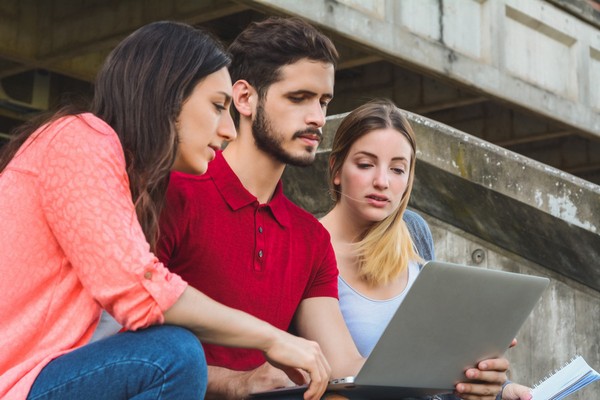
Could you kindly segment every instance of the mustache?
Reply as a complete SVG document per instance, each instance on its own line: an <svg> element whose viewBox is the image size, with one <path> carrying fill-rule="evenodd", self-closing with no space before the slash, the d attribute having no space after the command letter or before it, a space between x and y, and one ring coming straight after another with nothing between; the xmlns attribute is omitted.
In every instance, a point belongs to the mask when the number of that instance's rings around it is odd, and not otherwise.
<svg viewBox="0 0 600 400"><path fill-rule="evenodd" d="M307 134L312 135L316 135L320 143L322 140L322 133L320 129L316 128L309 128L300 131L296 131L293 135L293 139L295 139Z"/></svg>

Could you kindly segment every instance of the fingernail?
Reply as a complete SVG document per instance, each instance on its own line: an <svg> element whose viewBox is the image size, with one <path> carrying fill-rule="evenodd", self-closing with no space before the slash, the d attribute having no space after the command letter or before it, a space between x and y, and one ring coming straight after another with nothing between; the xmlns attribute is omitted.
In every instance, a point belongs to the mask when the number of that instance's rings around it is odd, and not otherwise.
<svg viewBox="0 0 600 400"><path fill-rule="evenodd" d="M464 390L464 386L462 384L458 384L456 387L457 391L462 392Z"/></svg>
<svg viewBox="0 0 600 400"><path fill-rule="evenodd" d="M480 366L481 369L486 369L488 368L488 364L486 363L482 363Z"/></svg>

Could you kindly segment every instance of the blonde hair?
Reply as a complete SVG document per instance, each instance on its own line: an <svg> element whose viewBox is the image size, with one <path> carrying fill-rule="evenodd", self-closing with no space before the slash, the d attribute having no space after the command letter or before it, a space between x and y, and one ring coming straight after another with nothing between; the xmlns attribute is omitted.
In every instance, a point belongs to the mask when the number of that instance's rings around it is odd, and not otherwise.
<svg viewBox="0 0 600 400"><path fill-rule="evenodd" d="M389 128L395 129L407 139L412 149L408 182L399 206L393 213L381 221L375 223L365 231L354 245L355 254L358 260L359 270L359 277L372 286L388 283L397 277L407 268L410 261L422 261L416 250L406 224L402 218L409 201L414 179L416 147L415 135L407 119L402 115L400 110L389 99L376 99L364 104L347 115L341 123L335 135L329 160L329 182L334 200L337 204L342 198L342 187L334 183L334 179L340 171L354 142L363 136L375 130Z"/></svg>

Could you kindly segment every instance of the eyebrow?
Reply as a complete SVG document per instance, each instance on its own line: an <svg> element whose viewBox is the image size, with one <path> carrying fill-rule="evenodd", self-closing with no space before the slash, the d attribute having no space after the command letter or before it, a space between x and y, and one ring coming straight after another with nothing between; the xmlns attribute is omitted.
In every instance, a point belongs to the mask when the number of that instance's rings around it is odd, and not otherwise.
<svg viewBox="0 0 600 400"><path fill-rule="evenodd" d="M229 94L225 92L221 91L217 92L225 97L225 101L227 102L231 102L232 100L232 95Z"/></svg>
<svg viewBox="0 0 600 400"><path fill-rule="evenodd" d="M307 90L300 89L300 90L291 91L286 93L288 95L305 95L315 96L319 95L315 92ZM323 97L329 100L333 99L333 94L329 93L326 93L319 97Z"/></svg>
<svg viewBox="0 0 600 400"><path fill-rule="evenodd" d="M365 155L376 159L380 158L378 156L372 153L365 151L360 151L355 154L356 155ZM408 159L404 157L400 156L401 157L394 157L393 156L392 161L408 161Z"/></svg>

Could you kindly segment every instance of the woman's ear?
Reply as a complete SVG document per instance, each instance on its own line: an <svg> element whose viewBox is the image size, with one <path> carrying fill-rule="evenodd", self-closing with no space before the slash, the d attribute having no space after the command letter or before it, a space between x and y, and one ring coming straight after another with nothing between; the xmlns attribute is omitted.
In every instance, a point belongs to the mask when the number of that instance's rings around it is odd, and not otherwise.
<svg viewBox="0 0 600 400"><path fill-rule="evenodd" d="M233 84L232 91L233 103L240 115L246 117L252 117L255 108L255 102L257 98L257 94L254 88L245 80L238 80Z"/></svg>
<svg viewBox="0 0 600 400"><path fill-rule="evenodd" d="M333 184L337 186L338 186L342 183L341 182L339 175L339 170L335 175L333 179Z"/></svg>
<svg viewBox="0 0 600 400"><path fill-rule="evenodd" d="M340 170L338 169L333 178L333 184L337 186L340 185L341 182L340 177ZM329 169L332 170L333 170L335 162L335 158L334 157L330 157L329 160Z"/></svg>

